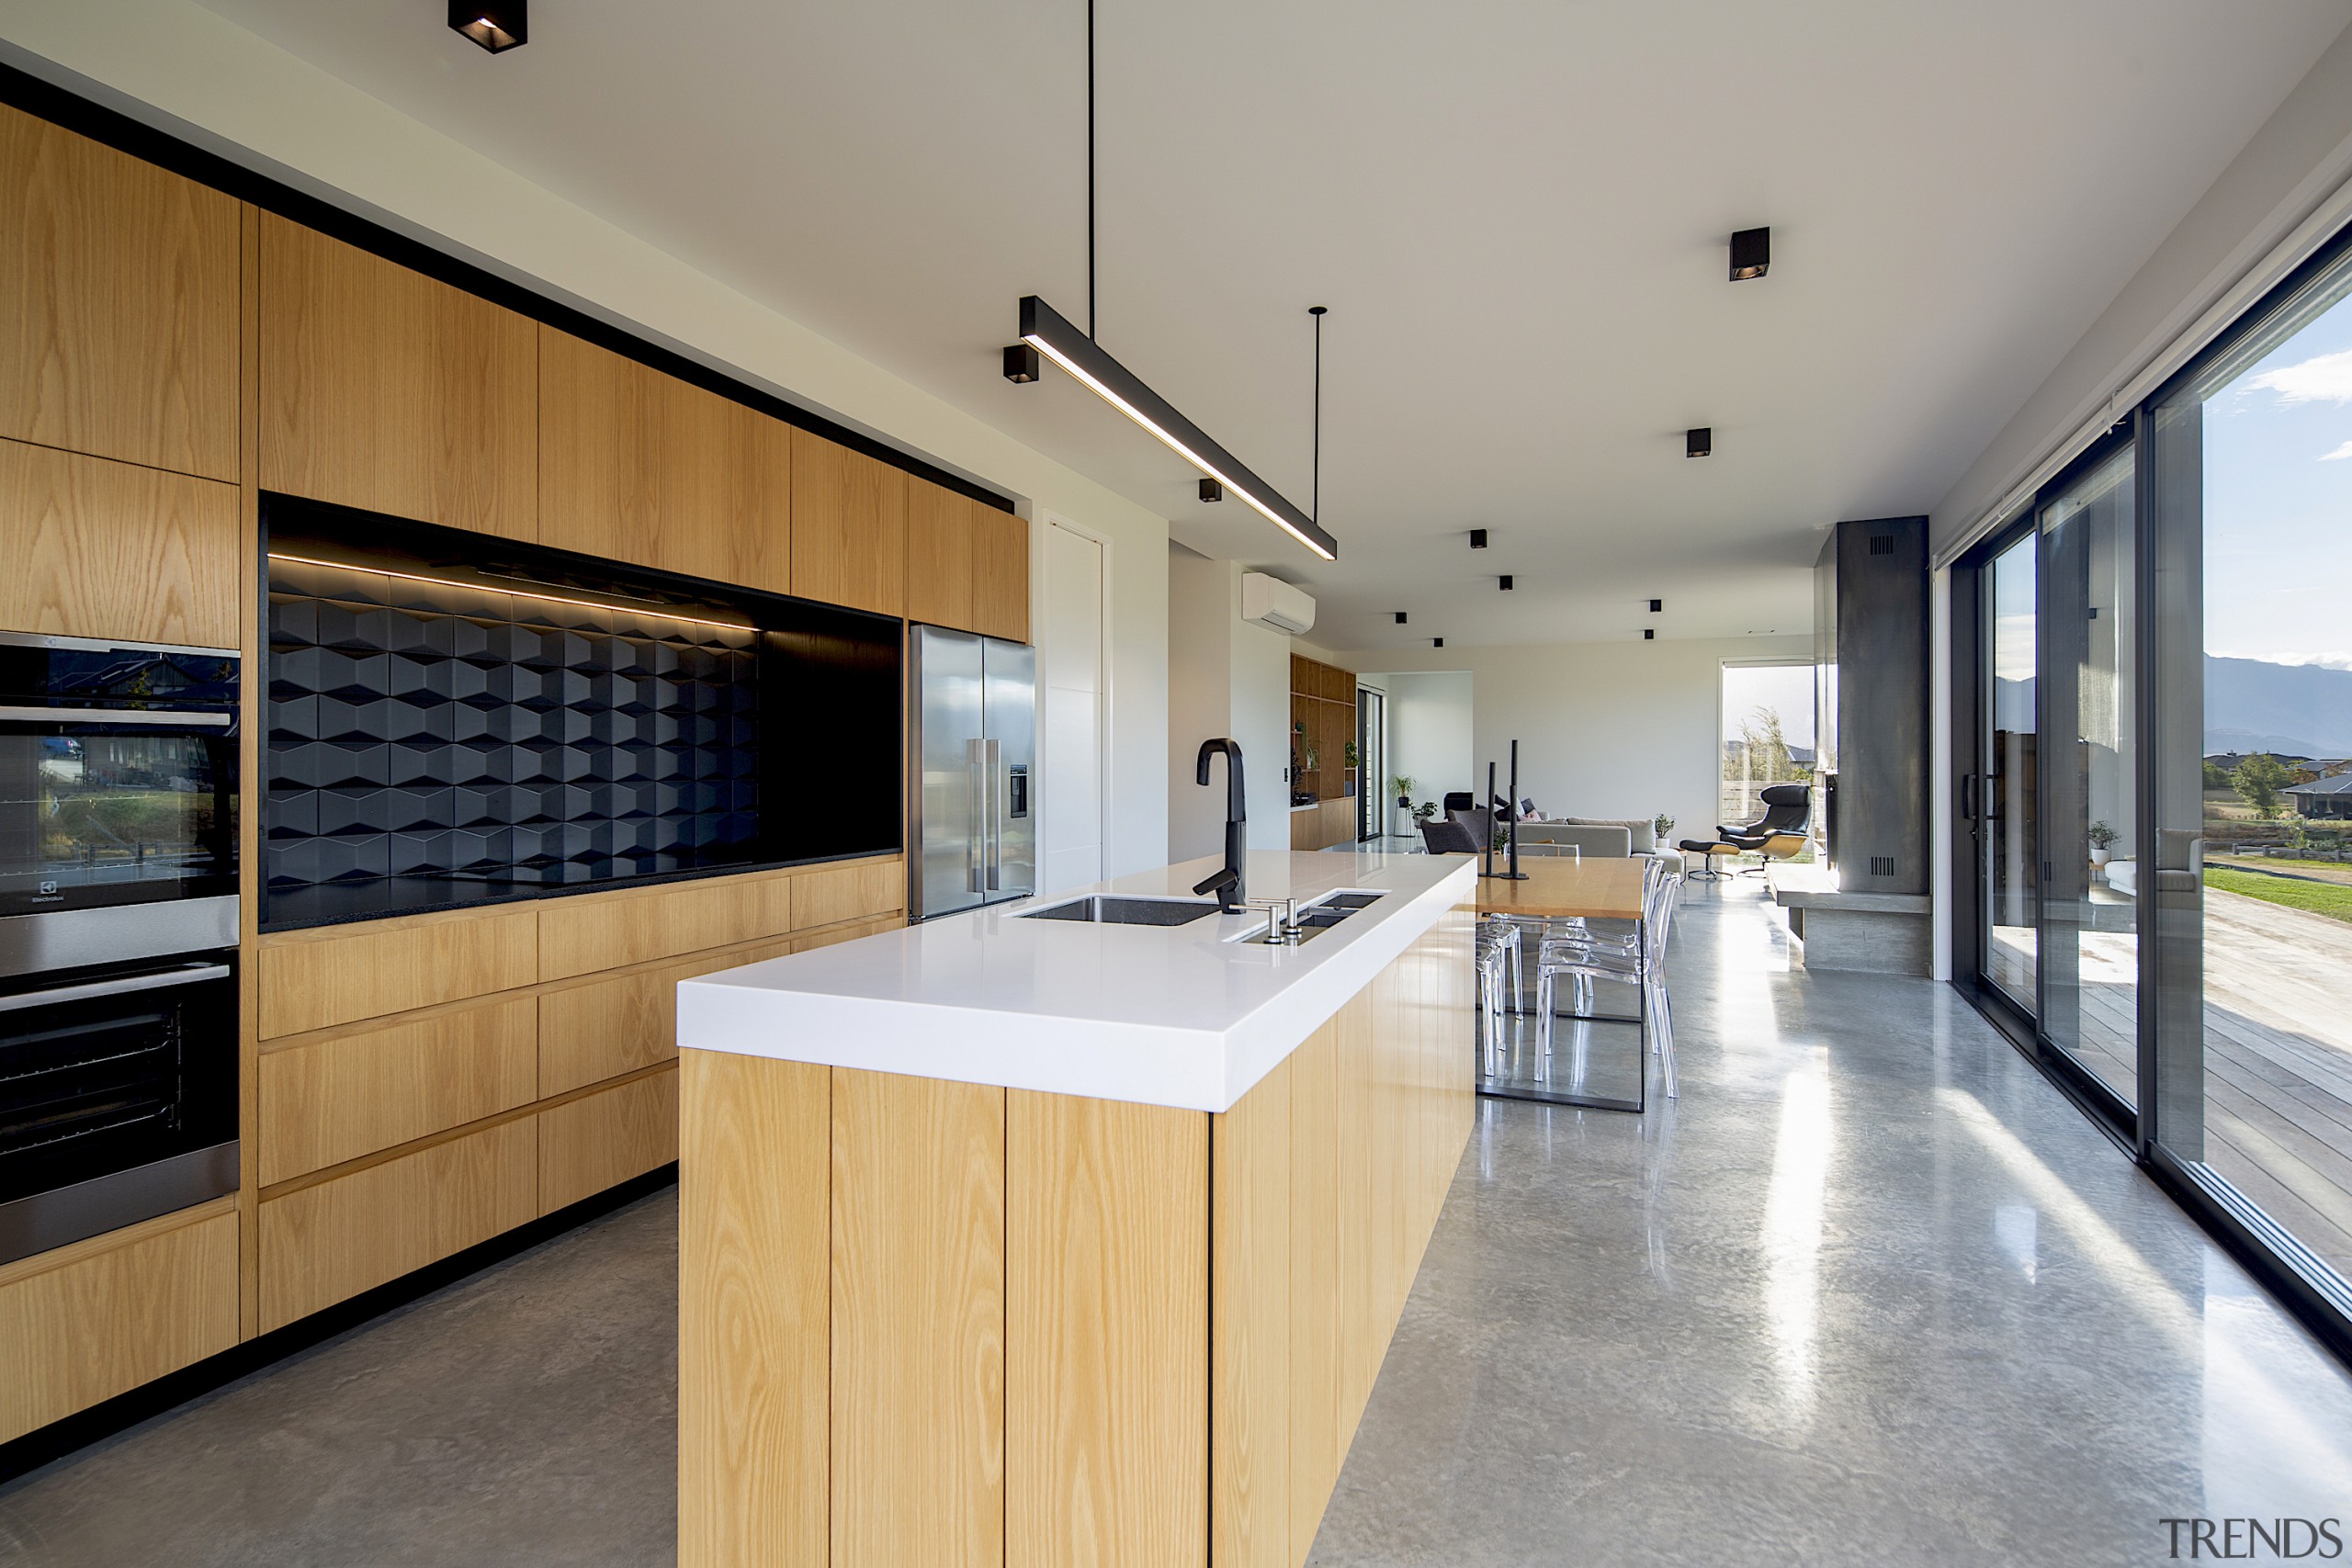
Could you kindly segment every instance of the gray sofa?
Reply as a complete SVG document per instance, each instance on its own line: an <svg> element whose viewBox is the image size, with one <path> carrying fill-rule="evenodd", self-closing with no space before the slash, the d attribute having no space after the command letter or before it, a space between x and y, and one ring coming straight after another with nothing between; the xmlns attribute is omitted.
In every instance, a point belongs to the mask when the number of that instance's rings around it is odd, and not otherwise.
<svg viewBox="0 0 2352 1568"><path fill-rule="evenodd" d="M1522 854L1557 853L1572 847L1584 855L1598 857L1651 856L1665 861L1669 870L1679 873L1682 863L1679 852L1657 844L1654 821L1647 819L1601 819L1567 818L1556 819L1521 822L1519 826L1519 840Z"/></svg>

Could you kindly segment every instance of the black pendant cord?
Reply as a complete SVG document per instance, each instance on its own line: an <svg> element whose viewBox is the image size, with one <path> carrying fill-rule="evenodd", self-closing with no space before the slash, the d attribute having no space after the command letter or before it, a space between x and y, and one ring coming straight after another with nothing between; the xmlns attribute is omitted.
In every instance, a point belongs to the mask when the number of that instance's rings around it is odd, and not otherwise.
<svg viewBox="0 0 2352 1568"><path fill-rule="evenodd" d="M1088 155L1087 176L1089 276L1088 281L1089 338L1099 342L1097 332L1096 274L1096 60L1094 0L1087 0L1087 137Z"/></svg>
<svg viewBox="0 0 2352 1568"><path fill-rule="evenodd" d="M1309 308L1314 321L1314 389L1311 474L1310 519L1319 524L1319 445L1320 424L1320 330L1328 307L1318 306Z"/></svg>

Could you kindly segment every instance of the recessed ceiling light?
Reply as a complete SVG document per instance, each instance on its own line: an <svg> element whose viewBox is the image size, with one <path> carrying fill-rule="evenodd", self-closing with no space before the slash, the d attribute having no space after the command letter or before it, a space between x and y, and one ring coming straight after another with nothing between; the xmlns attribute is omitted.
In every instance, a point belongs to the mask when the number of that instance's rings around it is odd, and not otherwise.
<svg viewBox="0 0 2352 1568"><path fill-rule="evenodd" d="M1709 457L1712 451L1712 427L1693 427L1686 431L1686 457L1695 458Z"/></svg>
<svg viewBox="0 0 2352 1568"><path fill-rule="evenodd" d="M1733 281L1758 279L1767 276L1770 258L1770 228L1760 227L1733 232L1729 245L1729 278Z"/></svg>
<svg viewBox="0 0 2352 1568"><path fill-rule="evenodd" d="M452 0L448 7L448 27L493 54L527 43L527 13L526 0L502 0L498 3L487 3L483 0Z"/></svg>

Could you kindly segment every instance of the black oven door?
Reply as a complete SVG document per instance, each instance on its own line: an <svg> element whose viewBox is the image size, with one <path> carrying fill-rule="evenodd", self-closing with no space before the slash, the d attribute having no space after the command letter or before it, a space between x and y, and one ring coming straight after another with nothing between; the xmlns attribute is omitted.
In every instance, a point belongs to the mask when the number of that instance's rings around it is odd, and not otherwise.
<svg viewBox="0 0 2352 1568"><path fill-rule="evenodd" d="M216 650L124 648L0 634L0 976L220 946L234 941L233 901L237 887L237 660Z"/></svg>
<svg viewBox="0 0 2352 1568"><path fill-rule="evenodd" d="M0 992L0 1264L232 1192L237 1187L237 1002L233 951L128 969L87 969L12 982Z"/></svg>

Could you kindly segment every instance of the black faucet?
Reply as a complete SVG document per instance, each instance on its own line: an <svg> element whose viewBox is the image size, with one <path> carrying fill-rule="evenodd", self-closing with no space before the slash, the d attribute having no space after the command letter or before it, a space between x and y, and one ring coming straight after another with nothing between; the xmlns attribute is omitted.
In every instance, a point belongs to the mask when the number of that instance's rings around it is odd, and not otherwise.
<svg viewBox="0 0 2352 1568"><path fill-rule="evenodd" d="M1225 866L1193 887L1194 895L1216 893L1222 913L1240 912L1245 907L1243 823L1247 820L1242 751L1232 739L1213 739L1202 742L1197 761L1197 783L1205 788L1210 783L1211 757L1221 751L1226 755L1228 801L1225 835Z"/></svg>

